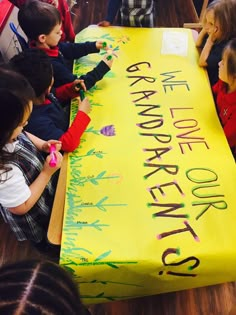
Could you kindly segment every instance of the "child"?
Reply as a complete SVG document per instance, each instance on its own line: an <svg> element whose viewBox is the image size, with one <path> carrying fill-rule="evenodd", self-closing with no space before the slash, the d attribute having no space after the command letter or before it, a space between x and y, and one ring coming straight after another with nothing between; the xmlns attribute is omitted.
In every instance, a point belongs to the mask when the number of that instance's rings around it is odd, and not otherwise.
<svg viewBox="0 0 236 315"><path fill-rule="evenodd" d="M72 23L71 16L68 5L66 0L42 0L40 1L46 2L53 5L59 10L61 17L62 23L61 27L62 33L60 41L64 42L68 41L70 42L74 42L75 36L75 35ZM10 0L13 4L19 8L23 5L25 4L26 0Z"/></svg>
<svg viewBox="0 0 236 315"><path fill-rule="evenodd" d="M57 46L61 36L61 18L58 10L50 4L39 1L32 1L27 3L19 10L18 17L20 25L23 30L30 41L31 48L37 48L45 51L50 58L53 66L54 80L54 87L58 87L67 83L73 82L78 77L72 74L65 64L65 58L69 60L76 59L91 53L97 53L103 46L103 41L79 43L75 44L69 43L61 43ZM112 59L107 60L107 56L105 56L103 60L91 71L86 74L79 77L84 80L86 88L89 89L109 71L112 64Z"/></svg>
<svg viewBox="0 0 236 315"><path fill-rule="evenodd" d="M122 26L145 27L154 27L154 0L146 0L142 1L138 0L110 0L108 3L108 7L106 20L98 23L99 26L110 26L113 22L118 12L119 12L119 21Z"/></svg>
<svg viewBox="0 0 236 315"><path fill-rule="evenodd" d="M60 168L62 160L62 155L58 151L61 147L60 141L52 140L46 142L22 130L27 124L32 108L32 100L35 96L32 88L26 79L21 75L10 70L0 69L0 106L1 110L0 121L0 211L6 223L7 222L19 241L30 240L36 243L43 241L46 236L50 214L54 196L56 183L54 173ZM41 152L49 152L51 144L55 144L56 148L55 154L57 161L56 167L50 167L49 163L51 158L49 154L45 159Z"/></svg>
<svg viewBox="0 0 236 315"><path fill-rule="evenodd" d="M232 39L234 40L229 41L224 50L222 59L219 63L219 81L213 86L213 90L215 97L217 110L227 139L230 147L231 148L235 158L236 158L236 39Z"/></svg>
<svg viewBox="0 0 236 315"><path fill-rule="evenodd" d="M90 315L89 311L84 307L81 301L78 287L74 281L70 273L61 267L61 266L49 261L44 260L25 260L13 263L0 267L0 313L3 315L26 314L31 315L35 314L66 315Z"/></svg>
<svg viewBox="0 0 236 315"><path fill-rule="evenodd" d="M31 116L25 130L35 135L40 138L47 140L52 139L57 139L61 142L63 151L72 151L76 149L80 142L80 138L90 121L88 114L90 111L90 105L87 98L79 103L79 109L71 126L69 128L69 110L64 110L61 106L58 101L50 92L53 82L53 75L51 63L49 58L44 51L37 49L29 49L13 57L10 62L14 70L19 72L25 76L35 91L35 96L33 100L33 108ZM68 84L56 89L56 93L60 100L67 100L68 85L72 84Z"/></svg>
<svg viewBox="0 0 236 315"><path fill-rule="evenodd" d="M199 59L199 65L207 68L210 84L212 85L216 83L218 79L218 64L222 57L222 52L225 46L228 41L236 36L236 0L213 0L208 7L205 14L205 20L202 31L200 32L196 42L196 46L202 48L202 50Z"/></svg>

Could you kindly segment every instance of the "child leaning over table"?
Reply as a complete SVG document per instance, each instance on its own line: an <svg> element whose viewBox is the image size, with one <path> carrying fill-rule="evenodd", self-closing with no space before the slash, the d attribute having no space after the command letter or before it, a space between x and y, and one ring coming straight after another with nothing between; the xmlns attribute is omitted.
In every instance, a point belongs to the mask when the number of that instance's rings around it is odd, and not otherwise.
<svg viewBox="0 0 236 315"><path fill-rule="evenodd" d="M214 85L218 80L218 64L222 57L222 52L225 46L228 41L236 36L236 0L215 0L210 3L206 10L204 24L203 22L203 27L196 41L196 46L202 49L200 54L199 61L199 66L206 67L211 85Z"/></svg>
<svg viewBox="0 0 236 315"><path fill-rule="evenodd" d="M119 14L118 19L121 26L144 27L154 27L154 2L157 0L109 0L108 4L107 15L105 20L98 23L99 26L109 26L113 23L115 18L117 14Z"/></svg>
<svg viewBox="0 0 236 315"><path fill-rule="evenodd" d="M218 114L230 147L236 159L236 39L232 39L234 40L229 41L224 50L222 59L219 63L219 80L213 87L213 92L215 97Z"/></svg>
<svg viewBox="0 0 236 315"><path fill-rule="evenodd" d="M27 125L32 109L32 100L34 97L33 89L25 78L19 74L10 70L0 69L0 106L1 110L0 121L0 211L4 219L9 225L16 237L19 241L30 240L35 244L44 243L47 231L56 185L56 171L60 168L62 160L62 155L58 151L61 147L60 142L55 140L45 141L23 131L23 128ZM57 163L55 167L50 167L50 154L45 159L42 152L48 154L51 144L55 144Z"/></svg>
<svg viewBox="0 0 236 315"><path fill-rule="evenodd" d="M19 23L29 40L31 48L37 48L43 50L50 57L53 68L54 76L54 86L57 87L74 81L77 77L67 67L65 60L73 60L92 53L98 53L103 46L103 41L76 43L59 43L61 36L61 17L59 11L52 5L39 1L32 0L28 2L19 9L18 16ZM91 71L81 76L80 79L83 79L87 90L90 89L97 81L101 80L106 73L110 70L113 60L104 56L103 60L99 62L97 66Z"/></svg>
<svg viewBox="0 0 236 315"><path fill-rule="evenodd" d="M61 16L62 22L61 27L62 35L60 39L61 42L67 42L65 41L74 42L75 36L73 25L72 26L71 14L66 0L39 0L45 2L46 2L55 6L59 11ZM19 8L23 5L25 4L26 0L8 0L11 2L16 6Z"/></svg>
<svg viewBox="0 0 236 315"><path fill-rule="evenodd" d="M91 108L88 99L86 98L81 102L79 102L79 109L70 127L69 126L69 108L62 108L62 107L56 97L50 92L53 82L53 72L51 63L49 58L44 51L36 49L28 49L15 56L9 61L14 70L19 72L24 75L34 89L35 95L33 99L33 109L29 120L25 130L35 135L40 138L47 140L52 139L56 139L61 140L62 150L69 152L75 150L79 145L81 136L85 130L90 121L88 114ZM70 83L55 89L55 92L59 100L66 101L73 93L76 94L74 82ZM76 79L76 83L80 82Z"/></svg>

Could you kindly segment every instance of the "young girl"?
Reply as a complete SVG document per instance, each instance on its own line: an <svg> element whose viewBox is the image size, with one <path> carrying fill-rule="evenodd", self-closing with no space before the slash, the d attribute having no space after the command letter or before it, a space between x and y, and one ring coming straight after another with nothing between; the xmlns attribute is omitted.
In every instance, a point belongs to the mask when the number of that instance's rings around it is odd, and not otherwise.
<svg viewBox="0 0 236 315"><path fill-rule="evenodd" d="M207 68L209 78L211 85L215 84L218 80L218 64L222 57L222 52L225 46L228 41L236 36L236 0L215 0L210 3L206 11L205 15L205 19L202 31L200 32L196 42L196 46L202 48L199 59L199 65Z"/></svg>
<svg viewBox="0 0 236 315"><path fill-rule="evenodd" d="M226 136L230 147L231 148L235 158L236 158L236 39L232 39L226 46L224 50L222 59L219 63L219 80L213 87L213 91L215 96L218 113Z"/></svg>
<svg viewBox="0 0 236 315"><path fill-rule="evenodd" d="M110 26L113 22L118 12L119 12L119 21L122 26L145 27L154 27L154 0L146 0L142 1L138 0L133 1L127 0L110 0L108 3L108 7L106 20L98 23L99 26Z"/></svg>
<svg viewBox="0 0 236 315"><path fill-rule="evenodd" d="M56 178L52 175L60 168L62 160L62 156L58 151L61 147L60 141L51 140L46 142L22 130L26 126L32 110L32 100L34 96L34 92L26 79L21 75L6 69L0 69L0 106L1 110L0 121L0 211L6 223L7 222L19 241L28 240L38 243L42 241L46 235L52 205L55 191ZM51 158L49 154L45 160L41 152L49 153L50 144L55 144L57 149L55 153L57 163L55 167L50 167L49 163Z"/></svg>

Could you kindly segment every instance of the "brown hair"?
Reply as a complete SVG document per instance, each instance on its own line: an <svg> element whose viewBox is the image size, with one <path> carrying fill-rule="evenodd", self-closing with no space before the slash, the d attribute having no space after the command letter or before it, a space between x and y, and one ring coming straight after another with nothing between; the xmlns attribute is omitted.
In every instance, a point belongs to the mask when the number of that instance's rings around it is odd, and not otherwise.
<svg viewBox="0 0 236 315"><path fill-rule="evenodd" d="M43 34L48 35L53 29L56 25L61 23L61 17L60 13L57 8L50 4L46 3L36 0L32 0L25 3L20 9L18 13L18 17L19 23L22 29L26 35L29 39L37 41L39 36Z"/></svg>
<svg viewBox="0 0 236 315"><path fill-rule="evenodd" d="M236 75L236 38L231 40L230 40L225 47L223 53L226 53L227 55L227 66L226 64L227 72L228 76L233 77L235 77Z"/></svg>
<svg viewBox="0 0 236 315"><path fill-rule="evenodd" d="M236 0L214 0L214 1L210 3L206 10L206 13L213 9L214 15L214 20L219 22L220 30L222 35L219 41L228 40L235 37L236 37Z"/></svg>
<svg viewBox="0 0 236 315"><path fill-rule="evenodd" d="M71 276L68 272L58 265L50 261L30 260L18 262L0 268L0 314L16 315L31 314L42 314L59 315L63 314L67 315L84 315L89 313L83 305L80 299L78 288L73 281Z"/></svg>

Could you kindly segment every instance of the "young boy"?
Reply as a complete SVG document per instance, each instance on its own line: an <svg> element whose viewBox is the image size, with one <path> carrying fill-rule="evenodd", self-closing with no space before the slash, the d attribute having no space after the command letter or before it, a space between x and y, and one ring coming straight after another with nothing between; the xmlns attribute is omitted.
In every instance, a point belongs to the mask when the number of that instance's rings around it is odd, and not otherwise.
<svg viewBox="0 0 236 315"><path fill-rule="evenodd" d="M106 20L98 23L99 26L110 26L113 22L118 12L119 12L118 20L119 18L119 24L123 26L142 27L154 27L154 4L155 0L141 0L143 1L137 0L109 0L107 13Z"/></svg>
<svg viewBox="0 0 236 315"><path fill-rule="evenodd" d="M25 130L35 135L40 138L47 140L54 139L61 141L62 150L69 152L75 150L78 146L80 142L80 138L90 121L88 114L90 111L90 105L87 98L79 103L79 109L71 126L69 128L69 111L62 108L57 99L50 91L53 83L53 72L51 63L49 58L44 51L37 49L29 49L15 56L10 60L10 64L13 69L23 75L29 82L33 88L35 93L35 96L33 100L33 109L29 120ZM68 100L68 91L74 83L71 83L56 89L56 94L60 100Z"/></svg>
<svg viewBox="0 0 236 315"><path fill-rule="evenodd" d="M61 15L62 23L62 28L61 26L62 34L60 41L63 42L69 41L70 42L74 42L75 36L75 35L72 23L71 16L68 5L66 0L42 0L40 1L46 2L55 6L59 11ZM11 2L16 6L19 8L25 4L26 0L8 0Z"/></svg>
<svg viewBox="0 0 236 315"><path fill-rule="evenodd" d="M54 75L54 87L58 87L67 83L73 82L78 77L72 74L65 63L65 59L71 60L80 58L91 53L97 53L103 46L103 41L79 43L59 43L61 36L61 17L59 11L52 5L39 1L30 1L20 8L18 15L19 24L29 39L31 48L37 48L43 50L50 58L52 63ZM105 74L109 71L112 64L112 58L108 58L105 56L103 60L91 71L86 74L79 77L84 80L86 89L90 89L98 81L102 79Z"/></svg>

